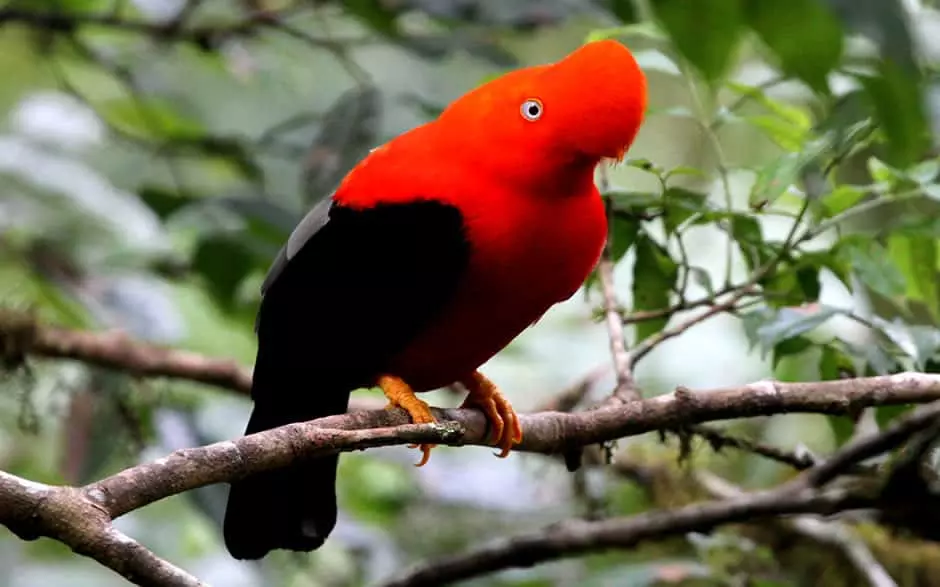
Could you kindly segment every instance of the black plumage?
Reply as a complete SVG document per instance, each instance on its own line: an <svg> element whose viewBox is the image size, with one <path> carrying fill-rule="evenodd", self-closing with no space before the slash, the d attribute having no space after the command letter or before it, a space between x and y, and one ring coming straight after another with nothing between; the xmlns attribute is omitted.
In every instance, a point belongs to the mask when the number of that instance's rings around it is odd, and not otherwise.
<svg viewBox="0 0 940 587"><path fill-rule="evenodd" d="M437 315L456 290L471 253L459 209L433 200L418 200L404 204L382 204L363 210L346 208L329 199L320 203L302 220L276 258L264 283L256 327L259 342L251 394L254 406L245 434L345 412L351 390L372 385L390 357L397 353ZM335 483L338 456L329 456L252 476L231 484L223 529L225 544L231 555L239 559L259 559L275 548L309 552L321 546L335 525L337 514Z"/></svg>

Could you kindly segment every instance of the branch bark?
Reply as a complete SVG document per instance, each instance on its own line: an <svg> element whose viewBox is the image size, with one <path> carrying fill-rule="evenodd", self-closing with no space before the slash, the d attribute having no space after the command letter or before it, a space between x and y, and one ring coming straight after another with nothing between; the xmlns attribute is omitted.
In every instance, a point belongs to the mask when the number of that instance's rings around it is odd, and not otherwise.
<svg viewBox="0 0 940 587"><path fill-rule="evenodd" d="M877 484L832 488L823 486L869 457L884 453L902 444L924 430L935 428L940 420L940 402L936 402L894 423L884 431L849 443L826 461L806 471L791 481L771 490L743 493L714 501L693 504L670 511L660 511L600 521L568 520L536 532L498 541L480 548L422 565L386 583L382 587L419 587L447 584L515 567L526 567L547 561L615 548L632 548L642 541L669 537L696 531L708 531L719 525L783 515L800 514L830 515L860 509L893 507L892 499L881 491ZM886 587L895 583L863 547L852 545L849 554L853 563L861 566L871 584ZM846 547L846 536L827 533L824 538ZM820 525L811 528L818 533Z"/></svg>
<svg viewBox="0 0 940 587"><path fill-rule="evenodd" d="M135 584L150 587L206 587L205 583L181 569L158 557L146 548L114 528L107 513L85 497L81 489L69 487L56 487L34 482L0 471L0 522L23 540L34 540L42 536L60 541L78 554L92 558Z"/></svg>
<svg viewBox="0 0 940 587"><path fill-rule="evenodd" d="M387 445L416 443L489 445L484 415L474 410L434 409L439 424L413 425L403 410L370 409L294 424L229 441L178 451L153 462L139 465L82 488L50 487L4 475L0 484L0 522L24 537L50 536L142 584L196 585L197 581L114 530L110 523L114 518L169 496L214 483L229 482L256 472L285 465L302 458ZM852 414L866 407L929 402L940 398L940 375L905 373L895 375L808 383L785 383L767 380L735 387L696 391L683 388L654 398L615 404L577 413L546 411L521 415L525 438L516 451L563 455L584 446L658 430L685 429L709 421L797 412ZM642 524L600 526L600 538L586 538L580 522L537 546L525 537L512 548L527 554L520 560L543 560L564 550L573 552L634 542L679 528L696 528L746 515L773 515L795 511L815 512L833 507L848 507L847 497L830 493L806 495L865 456L885 451L910 434L926 428L940 408L932 405L906 419L901 430L890 429L878 437L850 444L833 458L808 470L803 478L813 478L813 486L797 491L790 484L790 497L768 505L758 493L731 509L710 505L703 511L681 510L668 514L653 514ZM29 320L13 321L0 312L0 356L9 361L31 356L75 359L136 374L191 379L244 393L250 389L250 373L234 363L136 342L119 333L94 333L40 326ZM375 402L359 400L352 408L375 407Z"/></svg>
<svg viewBox="0 0 940 587"><path fill-rule="evenodd" d="M785 495L776 490L754 493L737 499L690 505L676 510L642 514L627 518L618 518L596 522L573 520L554 525L541 531L495 542L470 552L435 561L385 583L382 587L418 587L444 585L514 567L529 567L542 562L611 549L631 548L643 541L663 538L695 531L708 531L718 525L786 514L805 513L827 514L870 506L874 503L866 497L843 491L822 492L812 490Z"/></svg>

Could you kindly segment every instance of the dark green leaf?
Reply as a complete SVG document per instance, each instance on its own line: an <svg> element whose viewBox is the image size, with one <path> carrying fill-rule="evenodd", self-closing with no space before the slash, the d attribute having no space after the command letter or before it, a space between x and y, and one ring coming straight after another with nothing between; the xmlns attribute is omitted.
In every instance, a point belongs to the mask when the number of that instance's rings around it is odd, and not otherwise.
<svg viewBox="0 0 940 587"><path fill-rule="evenodd" d="M663 219L664 226L668 234L672 234L683 222L695 214L705 210L707 202L706 194L676 187L670 187L663 194L662 201L665 211Z"/></svg>
<svg viewBox="0 0 940 587"><path fill-rule="evenodd" d="M875 419L880 429L882 430L892 422L892 421L910 411L915 407L912 403L907 405L893 405L879 406L875 408Z"/></svg>
<svg viewBox="0 0 940 587"><path fill-rule="evenodd" d="M198 244L192 263L193 270L204 278L210 291L223 307L232 308L238 287L246 276L255 268L254 255L245 244L245 240L237 235L220 233L205 237Z"/></svg>
<svg viewBox="0 0 940 587"><path fill-rule="evenodd" d="M748 269L752 271L763 263L764 243L760 224L754 216L743 214L734 214L731 219L731 233L741 251Z"/></svg>
<svg viewBox="0 0 940 587"><path fill-rule="evenodd" d="M836 446L841 446L851 438L855 431L855 422L849 417L841 415L829 415L827 418L835 440Z"/></svg>
<svg viewBox="0 0 940 587"><path fill-rule="evenodd" d="M803 296L804 302L814 302L818 300L821 288L819 277L819 270L813 267L803 266L796 269L796 278Z"/></svg>
<svg viewBox="0 0 940 587"><path fill-rule="evenodd" d="M817 0L791 0L787 2L769 2L765 0L745 0L745 12L747 21L764 42L776 55L784 72L802 79L815 90L828 93L827 75L839 62L842 52L843 32L839 21L825 5Z"/></svg>
<svg viewBox="0 0 940 587"><path fill-rule="evenodd" d="M780 361L786 357L799 354L805 351L814 344L811 340L802 336L791 337L780 342L773 347L772 358L772 367L776 369Z"/></svg>
<svg viewBox="0 0 940 587"><path fill-rule="evenodd" d="M633 245L636 240L640 226L640 221L632 217L625 217L621 215L615 215L612 219L611 225L612 230L610 248L611 256L614 263L619 261Z"/></svg>
<svg viewBox="0 0 940 587"><path fill-rule="evenodd" d="M635 0L609 0L610 10L621 22L627 24L638 22L638 15L636 11L636 4Z"/></svg>
<svg viewBox="0 0 940 587"><path fill-rule="evenodd" d="M202 200L201 196L191 193L181 193L177 190L171 190L161 186L152 185L141 187L138 193L139 197L163 220L167 219L179 210L195 202Z"/></svg>
<svg viewBox="0 0 940 587"><path fill-rule="evenodd" d="M662 204L662 199L660 195L655 193L649 192L616 191L604 193L603 197L611 199L615 209L631 212L645 212L648 208L660 207Z"/></svg>
<svg viewBox="0 0 940 587"><path fill-rule="evenodd" d="M670 304L670 291L674 289L678 276L678 265L662 247L643 232L639 232L636 242L636 259L634 267L633 292L633 309L638 311L662 309ZM662 330L669 318L662 318L636 323L636 343Z"/></svg>
<svg viewBox="0 0 940 587"><path fill-rule="evenodd" d="M867 36L879 47L883 56L903 68L911 70L915 68L914 48L907 20L906 11L900 0L824 0L833 11L843 22L846 28Z"/></svg>
<svg viewBox="0 0 940 587"><path fill-rule="evenodd" d="M903 70L895 64L887 61L881 63L878 76L861 78L863 85L874 106L881 124L881 129L887 140L887 148L886 158L898 167L906 167L923 155L929 147L930 138L928 131L929 127L923 102L921 89L918 77L914 72Z"/></svg>
<svg viewBox="0 0 940 587"><path fill-rule="evenodd" d="M843 374L854 376L854 367L850 358L837 349L829 345L822 347L822 352L820 356L819 373L820 380L827 381L834 381L842 378Z"/></svg>
<svg viewBox="0 0 940 587"><path fill-rule="evenodd" d="M725 74L739 41L743 26L743 12L740 0L713 0L709 2L690 2L686 0L651 0L650 5L655 17L660 23L679 52L700 71L708 82L713 83Z"/></svg>

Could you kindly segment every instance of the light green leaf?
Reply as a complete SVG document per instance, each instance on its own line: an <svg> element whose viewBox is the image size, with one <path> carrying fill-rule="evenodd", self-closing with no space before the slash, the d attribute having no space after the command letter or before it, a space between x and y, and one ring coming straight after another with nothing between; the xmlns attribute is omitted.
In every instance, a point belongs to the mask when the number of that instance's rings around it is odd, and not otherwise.
<svg viewBox="0 0 940 587"><path fill-rule="evenodd" d="M760 88L729 81L725 84L727 88L758 103L775 116L801 132L808 132L812 127L813 123L811 118L805 110L796 106L772 99Z"/></svg>
<svg viewBox="0 0 940 587"><path fill-rule="evenodd" d="M799 308L786 307L777 309L763 309L754 311L742 316L745 332L752 346L759 346L762 351L762 357L769 350L774 348L777 344L787 339L796 337L809 332L826 322L833 316L842 313L840 309L817 304L811 307Z"/></svg>
<svg viewBox="0 0 940 587"><path fill-rule="evenodd" d="M822 205L830 217L840 213L856 205L865 197L865 193L862 189L852 186L843 184L837 187L824 196L821 200Z"/></svg>
<svg viewBox="0 0 940 587"><path fill-rule="evenodd" d="M675 76L681 76L681 71L674 61L661 52L654 50L642 50L634 53L634 57L641 68L645 71L655 71Z"/></svg>
<svg viewBox="0 0 940 587"><path fill-rule="evenodd" d="M915 234L895 234L888 238L888 249L891 259L897 264L904 276L907 285L906 298L923 302L930 312L935 321L940 322L940 287L938 283L937 265L938 261L938 241L934 237Z"/></svg>
<svg viewBox="0 0 940 587"><path fill-rule="evenodd" d="M869 238L845 238L839 248L839 254L849 266L853 267L860 280L873 290L889 298L896 299L904 295L906 288L906 284L904 276L898 267L892 260L886 249L879 243Z"/></svg>
<svg viewBox="0 0 940 587"><path fill-rule="evenodd" d="M742 118L761 131L776 144L786 151L792 152L796 152L801 149L807 134L805 130L793 125L787 121L771 115L750 115Z"/></svg>

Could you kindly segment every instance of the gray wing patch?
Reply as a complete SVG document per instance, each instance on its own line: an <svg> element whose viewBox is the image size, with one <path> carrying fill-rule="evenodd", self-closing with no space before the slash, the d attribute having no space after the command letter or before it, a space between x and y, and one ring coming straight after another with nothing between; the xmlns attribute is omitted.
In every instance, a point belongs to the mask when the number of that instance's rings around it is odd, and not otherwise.
<svg viewBox="0 0 940 587"><path fill-rule="evenodd" d="M333 203L332 194L330 194L311 209L294 229L289 237L287 242L280 250L276 256L261 286L261 292L262 298L272 284L283 271L290 260L304 245L314 235L328 222L330 209ZM260 310L255 319L255 331L257 334L260 318Z"/></svg>
<svg viewBox="0 0 940 587"><path fill-rule="evenodd" d="M333 203L332 194L330 194L311 209L300 222L290 235L286 244L278 253L263 282L261 288L262 296L274 281L282 272L287 264L306 243L313 236L328 222L330 209Z"/></svg>

